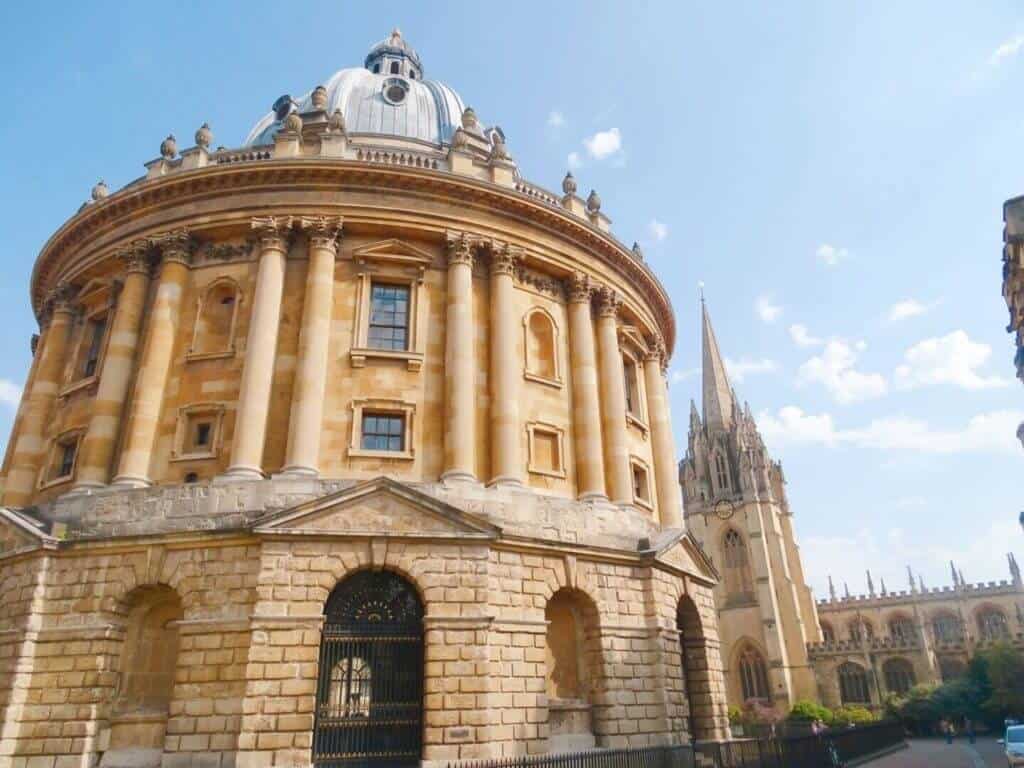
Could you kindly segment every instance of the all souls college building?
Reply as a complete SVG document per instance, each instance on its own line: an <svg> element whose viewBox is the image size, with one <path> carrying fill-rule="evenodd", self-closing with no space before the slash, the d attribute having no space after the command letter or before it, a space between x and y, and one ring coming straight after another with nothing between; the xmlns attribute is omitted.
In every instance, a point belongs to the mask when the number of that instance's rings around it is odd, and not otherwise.
<svg viewBox="0 0 1024 768"><path fill-rule="evenodd" d="M582 200L570 175L558 196L523 179L499 127L485 125L449 86L425 78L419 56L396 31L370 51L362 68L343 69L299 100L281 96L239 149L214 148L205 124L187 149L168 138L142 178L114 192L103 185L42 247L31 278L31 300L41 328L4 463L0 518L0 767L436 765L452 760L596 746L646 745L727 736L725 689L712 590L719 574L685 531L664 375L677 332L669 299L638 251L614 239L596 193Z"/></svg>

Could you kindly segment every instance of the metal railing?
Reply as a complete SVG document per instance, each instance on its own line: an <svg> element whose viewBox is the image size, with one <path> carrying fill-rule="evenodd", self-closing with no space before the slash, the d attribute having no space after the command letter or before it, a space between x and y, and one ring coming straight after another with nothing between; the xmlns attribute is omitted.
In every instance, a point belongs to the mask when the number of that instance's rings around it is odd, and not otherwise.
<svg viewBox="0 0 1024 768"><path fill-rule="evenodd" d="M852 728L834 729L815 735L776 738L744 739L716 742L700 742L693 746L688 745L606 750L600 749L571 753L527 756L448 763L448 768L713 768L821 768L844 765L851 760L867 756L898 745L904 740L903 728L899 722L883 722Z"/></svg>

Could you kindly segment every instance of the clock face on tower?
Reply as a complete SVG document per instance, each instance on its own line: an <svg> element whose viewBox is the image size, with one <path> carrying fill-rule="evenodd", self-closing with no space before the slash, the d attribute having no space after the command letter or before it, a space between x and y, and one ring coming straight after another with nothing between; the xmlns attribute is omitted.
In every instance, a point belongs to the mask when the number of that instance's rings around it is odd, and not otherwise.
<svg viewBox="0 0 1024 768"><path fill-rule="evenodd" d="M715 504L714 508L714 512L717 517L722 520L727 520L734 514L734 506L732 502L722 499Z"/></svg>

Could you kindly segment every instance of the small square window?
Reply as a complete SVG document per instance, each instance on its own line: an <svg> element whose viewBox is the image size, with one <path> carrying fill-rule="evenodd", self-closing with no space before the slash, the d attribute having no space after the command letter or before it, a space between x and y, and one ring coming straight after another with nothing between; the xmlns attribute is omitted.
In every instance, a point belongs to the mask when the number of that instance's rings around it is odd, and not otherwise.
<svg viewBox="0 0 1024 768"><path fill-rule="evenodd" d="M364 413L362 423L362 431L361 446L363 450L399 452L404 451L405 439L405 416L396 414Z"/></svg>
<svg viewBox="0 0 1024 768"><path fill-rule="evenodd" d="M561 459L559 453L559 442L557 433L540 430L534 432L535 464L539 469L556 472L561 470Z"/></svg>
<svg viewBox="0 0 1024 768"><path fill-rule="evenodd" d="M633 463L632 470L634 499L650 504L650 493L647 472L645 468Z"/></svg>
<svg viewBox="0 0 1024 768"><path fill-rule="evenodd" d="M46 482L53 482L70 478L74 473L78 442L78 436L60 437L52 450L49 469L46 475Z"/></svg>
<svg viewBox="0 0 1024 768"><path fill-rule="evenodd" d="M368 344L371 348L393 350L406 350L408 345L409 311L410 287L401 285L379 284L374 283L371 288L371 302L368 335Z"/></svg>
<svg viewBox="0 0 1024 768"><path fill-rule="evenodd" d="M213 458L217 455L221 438L223 411L223 405L202 403L183 407L179 412L177 429L175 435L175 446L172 461L186 461Z"/></svg>

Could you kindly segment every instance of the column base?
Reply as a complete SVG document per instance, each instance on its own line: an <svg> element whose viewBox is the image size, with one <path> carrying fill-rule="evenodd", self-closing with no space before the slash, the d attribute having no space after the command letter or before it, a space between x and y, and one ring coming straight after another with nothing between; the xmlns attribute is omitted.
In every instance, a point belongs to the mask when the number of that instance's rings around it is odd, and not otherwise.
<svg viewBox="0 0 1024 768"><path fill-rule="evenodd" d="M146 488L154 485L147 477L126 475L115 477L111 485L114 487L126 489L139 488Z"/></svg>
<svg viewBox="0 0 1024 768"><path fill-rule="evenodd" d="M69 491L61 496L65 498L71 498L90 495L96 491L108 487L107 484L96 481L84 481L77 484Z"/></svg>
<svg viewBox="0 0 1024 768"><path fill-rule="evenodd" d="M459 470L452 470L441 473L440 480L445 484L477 484L477 479L473 473Z"/></svg>
<svg viewBox="0 0 1024 768"><path fill-rule="evenodd" d="M577 500L582 502L601 503L609 503L609 499L607 495L601 492L593 491L595 492L584 492L577 497Z"/></svg>
<svg viewBox="0 0 1024 768"><path fill-rule="evenodd" d="M234 466L229 468L223 474L219 475L214 478L214 483L226 483L240 481L249 481L266 479L261 469L256 467L242 466Z"/></svg>
<svg viewBox="0 0 1024 768"><path fill-rule="evenodd" d="M523 489L525 486L521 479L513 476L498 476L493 478L487 483L487 487L492 488Z"/></svg>
<svg viewBox="0 0 1024 768"><path fill-rule="evenodd" d="M285 466L280 472L272 476L286 479L314 479L319 478L320 474L319 470L314 467L299 465Z"/></svg>

